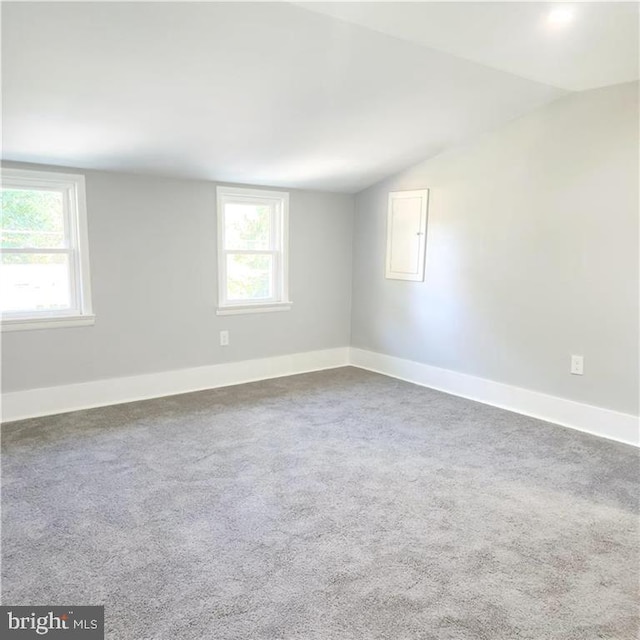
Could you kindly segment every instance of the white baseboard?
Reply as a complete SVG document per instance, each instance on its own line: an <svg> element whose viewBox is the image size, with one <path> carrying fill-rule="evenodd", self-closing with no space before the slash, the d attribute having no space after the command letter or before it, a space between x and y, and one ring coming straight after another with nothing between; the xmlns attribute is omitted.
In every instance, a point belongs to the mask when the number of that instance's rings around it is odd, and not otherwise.
<svg viewBox="0 0 640 640"><path fill-rule="evenodd" d="M349 362L354 366L431 388L575 429L598 436L636 446L640 445L639 417L636 416L577 402L541 393L408 360L356 348L350 348Z"/></svg>
<svg viewBox="0 0 640 640"><path fill-rule="evenodd" d="M84 409L226 386L308 372L334 368L348 365L349 347L343 347L288 355L133 376L99 380L90 382L12 392L2 394L2 418L5 422Z"/></svg>
<svg viewBox="0 0 640 640"><path fill-rule="evenodd" d="M343 347L302 353L126 377L99 380L90 382L12 392L2 394L2 418L5 422L84 409L227 386L260 380L351 365L547 421L609 439L640 446L639 417L585 404L412 361L356 348Z"/></svg>

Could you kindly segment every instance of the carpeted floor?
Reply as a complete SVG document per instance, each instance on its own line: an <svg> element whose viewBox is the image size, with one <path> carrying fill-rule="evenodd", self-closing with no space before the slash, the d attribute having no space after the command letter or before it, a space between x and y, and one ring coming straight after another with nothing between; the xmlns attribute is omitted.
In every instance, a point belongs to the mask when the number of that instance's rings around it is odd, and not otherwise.
<svg viewBox="0 0 640 640"><path fill-rule="evenodd" d="M639 523L638 518L638 452L633 448L353 368L347 368L7 424L3 429L3 604L105 604L107 637L113 640L182 639L189 640L428 640L593 640L635 640L638 636Z"/></svg>

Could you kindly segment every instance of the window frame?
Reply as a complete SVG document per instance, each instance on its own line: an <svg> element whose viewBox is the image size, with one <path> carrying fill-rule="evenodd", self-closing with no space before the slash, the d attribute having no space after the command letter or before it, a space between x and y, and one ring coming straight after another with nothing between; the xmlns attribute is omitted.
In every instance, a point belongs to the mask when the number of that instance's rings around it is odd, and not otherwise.
<svg viewBox="0 0 640 640"><path fill-rule="evenodd" d="M218 186L216 190L217 196L217 242L218 264L218 298L217 315L226 315L280 311L290 310L292 304L289 295L289 249L288 244L289 222L289 192L230 186ZM264 250L227 249L225 241L225 205L234 203L243 204L259 204L271 207L271 248ZM272 287L273 297L253 302L245 300L237 301L229 298L227 292L227 258L228 254L252 255L273 255Z"/></svg>
<svg viewBox="0 0 640 640"><path fill-rule="evenodd" d="M10 249L0 248L0 253L25 254L60 254L69 256L70 309L58 310L0 311L0 326L3 332L8 331L42 329L91 325L95 323L91 294L89 251L87 221L85 175L58 172L3 167L0 171L1 189L22 189L60 191L63 195L65 238L69 245L64 247L20 248Z"/></svg>

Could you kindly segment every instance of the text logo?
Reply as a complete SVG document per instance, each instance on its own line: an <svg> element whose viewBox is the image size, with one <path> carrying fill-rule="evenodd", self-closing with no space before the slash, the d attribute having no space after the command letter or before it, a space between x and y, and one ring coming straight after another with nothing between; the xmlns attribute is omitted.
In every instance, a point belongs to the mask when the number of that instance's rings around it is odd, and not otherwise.
<svg viewBox="0 0 640 640"><path fill-rule="evenodd" d="M7 606L0 606L0 634L2 638L27 640L45 637L49 640L61 639L76 640L104 640L104 606L72 606L68 607L60 606L19 606L15 607Z"/></svg>

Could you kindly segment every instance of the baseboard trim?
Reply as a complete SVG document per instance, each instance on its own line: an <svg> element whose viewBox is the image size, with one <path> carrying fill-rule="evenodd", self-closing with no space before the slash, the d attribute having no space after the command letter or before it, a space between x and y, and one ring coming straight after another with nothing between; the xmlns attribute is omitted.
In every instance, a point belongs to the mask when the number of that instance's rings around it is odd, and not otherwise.
<svg viewBox="0 0 640 640"><path fill-rule="evenodd" d="M640 447L639 417L632 415L581 403L465 374L358 348L343 347L315 351L148 374L12 392L2 394L1 421L6 422L85 409L227 386L350 365L557 424L601 437Z"/></svg>
<svg viewBox="0 0 640 640"><path fill-rule="evenodd" d="M35 417L172 395L327 369L349 365L349 347L344 347L264 358L148 374L100 380L82 383L12 392L2 394L2 420L6 422Z"/></svg>
<svg viewBox="0 0 640 640"><path fill-rule="evenodd" d="M577 402L469 375L379 353L351 347L349 361L354 366L473 400L533 417L601 437L640 447L639 417L636 416Z"/></svg>

